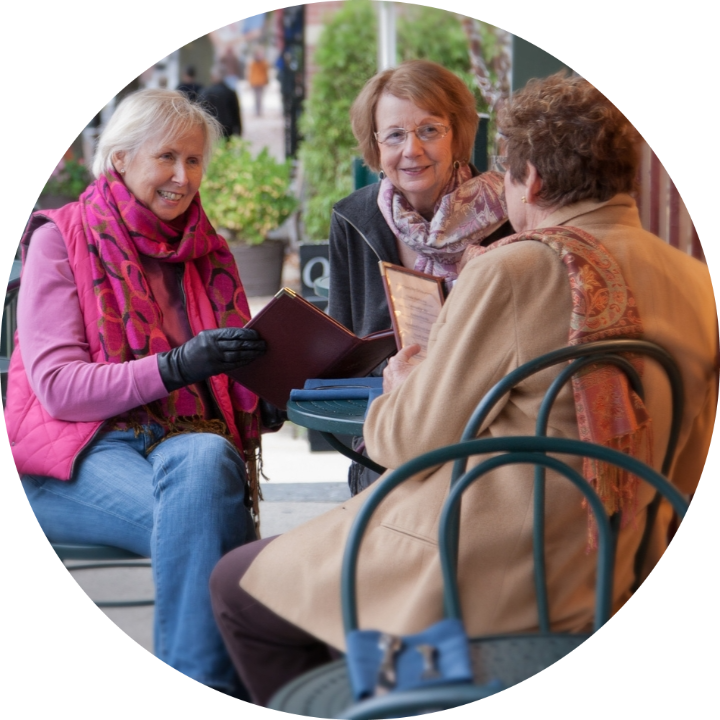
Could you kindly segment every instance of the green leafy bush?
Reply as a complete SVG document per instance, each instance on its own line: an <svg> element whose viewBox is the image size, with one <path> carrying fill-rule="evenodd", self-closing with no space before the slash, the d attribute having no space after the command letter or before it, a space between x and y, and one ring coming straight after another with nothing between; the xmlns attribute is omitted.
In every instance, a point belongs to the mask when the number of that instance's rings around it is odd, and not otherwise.
<svg viewBox="0 0 720 720"><path fill-rule="evenodd" d="M55 169L41 192L41 196L50 195L62 196L70 198L77 199L92 180L90 175L82 159L77 160L71 157L62 159Z"/></svg>
<svg viewBox="0 0 720 720"><path fill-rule="evenodd" d="M250 150L250 144L238 137L232 137L225 142L221 142L215 150L200 190L204 209L215 228L232 231L240 241L250 245L262 243L270 230L277 228L297 207L297 199L290 194L291 162L277 162L264 147L255 157Z"/></svg>
<svg viewBox="0 0 720 720"><path fill-rule="evenodd" d="M404 5L397 23L397 34L398 54L402 61L414 59L426 59L440 64L460 77L474 94L478 111L484 112L485 104L477 87L472 73L467 38L459 16L443 10L426 6Z"/></svg>

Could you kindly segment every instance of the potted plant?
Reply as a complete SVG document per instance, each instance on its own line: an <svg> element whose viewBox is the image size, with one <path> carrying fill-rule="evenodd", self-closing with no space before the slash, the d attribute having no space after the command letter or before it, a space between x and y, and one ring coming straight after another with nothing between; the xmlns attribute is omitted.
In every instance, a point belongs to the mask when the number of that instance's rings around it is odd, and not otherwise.
<svg viewBox="0 0 720 720"><path fill-rule="evenodd" d="M254 156L250 150L250 144L238 137L231 137L216 148L201 187L202 203L209 218L218 233L225 237L236 260L247 296L273 295L280 287L285 246L283 241L266 237L269 232L279 227L296 208L297 200L290 194L291 166L290 161L280 162L274 159L265 148Z"/></svg>
<svg viewBox="0 0 720 720"><path fill-rule="evenodd" d="M38 199L38 206L43 209L58 208L70 202L76 201L92 179L82 159L75 159L69 150L58 164L45 185Z"/></svg>

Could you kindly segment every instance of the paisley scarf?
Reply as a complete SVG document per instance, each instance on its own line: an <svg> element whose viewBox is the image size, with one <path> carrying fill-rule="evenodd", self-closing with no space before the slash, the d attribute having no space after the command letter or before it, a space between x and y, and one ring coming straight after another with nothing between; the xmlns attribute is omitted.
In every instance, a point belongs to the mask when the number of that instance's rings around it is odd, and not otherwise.
<svg viewBox="0 0 720 720"><path fill-rule="evenodd" d="M428 221L419 214L387 178L382 181L378 197L378 205L393 234L419 255L414 269L438 277L445 278L448 289L454 284L458 274L457 265L466 246L480 243L508 219L503 190L503 175L491 171L475 177L468 165L461 165L454 170L450 179L437 201L432 219Z"/></svg>
<svg viewBox="0 0 720 720"><path fill-rule="evenodd" d="M112 171L89 186L80 198L85 236L92 261L91 268L95 298L99 310L98 329L103 359L109 363L120 363L170 350L171 346L162 329L162 311L152 295L139 255L184 265L183 287L188 316L208 329L223 327L243 327L250 317L249 308L233 257L224 239L215 233L196 194L187 211L175 221L165 222L134 197L117 174ZM194 386L182 388L142 409L151 421L159 423L170 436L181 432L208 431L226 436L238 449L246 462L256 515L258 497L257 468L259 444L258 398L224 374L211 378L209 384L220 407L232 408L232 415L221 420L204 420L202 398Z"/></svg>
<svg viewBox="0 0 720 720"><path fill-rule="evenodd" d="M575 345L611 339L640 339L643 334L643 327L632 291L628 286L617 263L600 242L578 227L556 226L509 236L486 247L469 247L465 259L520 241L532 240L542 242L557 253L568 273L572 300L568 345ZM572 384L580 439L615 449L633 456L648 464L652 464L652 433L651 420L640 397L631 389L623 371L613 365L589 365L573 377ZM633 517L636 509L637 477L608 464L585 458L582 472L597 492L609 514L620 512L623 527ZM597 541L597 528L593 517L589 512L589 545L595 548ZM637 358L631 358L638 370L642 371L642 362Z"/></svg>

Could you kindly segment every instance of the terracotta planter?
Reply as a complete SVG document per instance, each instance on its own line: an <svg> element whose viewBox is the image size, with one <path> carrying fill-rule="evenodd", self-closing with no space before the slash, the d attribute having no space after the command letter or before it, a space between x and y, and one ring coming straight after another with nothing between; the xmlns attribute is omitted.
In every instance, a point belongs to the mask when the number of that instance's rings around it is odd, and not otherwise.
<svg viewBox="0 0 720 720"><path fill-rule="evenodd" d="M241 279L247 296L251 297L266 296L272 296L280 290L285 250L285 243L281 240L271 239L257 245L247 245L236 242L228 242L229 247L236 261Z"/></svg>

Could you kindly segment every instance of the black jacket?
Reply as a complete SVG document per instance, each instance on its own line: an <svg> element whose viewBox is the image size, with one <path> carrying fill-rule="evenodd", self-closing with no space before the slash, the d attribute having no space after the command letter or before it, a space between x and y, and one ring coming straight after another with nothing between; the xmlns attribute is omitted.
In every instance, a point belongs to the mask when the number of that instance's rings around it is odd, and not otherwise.
<svg viewBox="0 0 720 720"><path fill-rule="evenodd" d="M328 314L361 337L373 332L391 328L391 323L378 263L384 261L400 264L395 237L386 222L377 204L380 182L360 189L337 203L333 209L329 241L330 283Z"/></svg>
<svg viewBox="0 0 720 720"><path fill-rule="evenodd" d="M392 326L378 263L382 260L400 264L395 237L389 228L377 204L380 182L358 189L333 207L329 240L330 282L328 314L360 337L376 331L388 329ZM353 496L372 483L379 477L377 473L353 461L348 471L348 485ZM353 438L353 448L357 451L364 452L363 438ZM374 373L380 373L384 363Z"/></svg>
<svg viewBox="0 0 720 720"><path fill-rule="evenodd" d="M225 83L220 82L202 90L199 96L201 102L218 120L222 126L225 138L234 135L242 135L242 122L239 101L236 91L231 90Z"/></svg>

